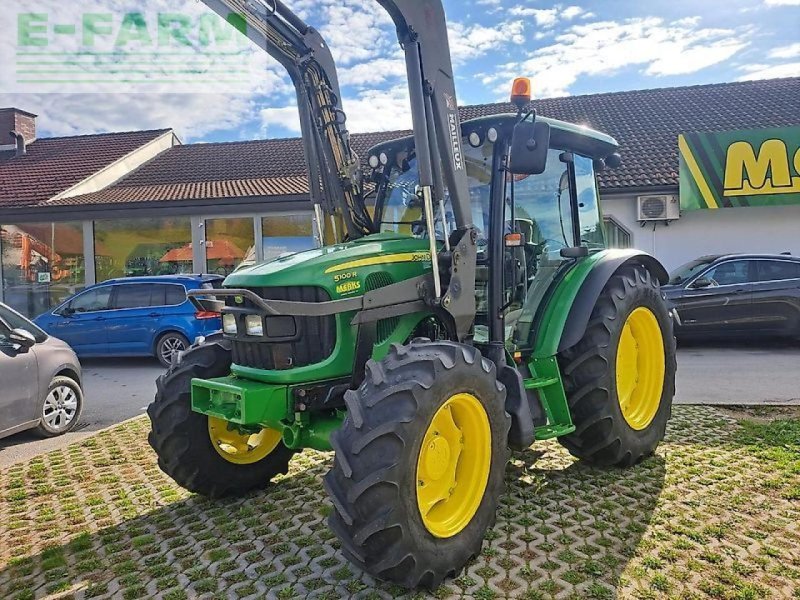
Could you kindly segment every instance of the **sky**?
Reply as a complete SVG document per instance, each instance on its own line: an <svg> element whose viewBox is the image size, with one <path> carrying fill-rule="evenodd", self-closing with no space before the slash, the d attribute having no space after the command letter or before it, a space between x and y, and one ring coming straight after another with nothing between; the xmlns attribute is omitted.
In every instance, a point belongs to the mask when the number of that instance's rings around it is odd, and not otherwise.
<svg viewBox="0 0 800 600"><path fill-rule="evenodd" d="M198 0L5 0L0 22L0 106L14 106L38 114L38 136L45 137L172 127L183 142L212 142L296 136L299 131L293 88L282 68L257 47L241 37L225 38L230 28ZM800 0L609 0L554 3L541 0L444 0L459 103L470 104L506 101L513 77L530 76L536 98L782 77L800 76ZM403 60L391 20L375 1L363 0L284 0L288 5L323 34L336 60L348 126L351 132L403 129L411 126Z"/></svg>

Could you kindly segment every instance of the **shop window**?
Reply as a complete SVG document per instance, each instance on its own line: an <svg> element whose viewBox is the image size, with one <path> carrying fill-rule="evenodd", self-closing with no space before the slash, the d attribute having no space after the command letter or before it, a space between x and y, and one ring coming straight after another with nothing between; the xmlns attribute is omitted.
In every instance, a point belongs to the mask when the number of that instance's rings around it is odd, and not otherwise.
<svg viewBox="0 0 800 600"><path fill-rule="evenodd" d="M611 216L605 216L603 219L607 247L612 248L624 249L632 247L631 233L622 225Z"/></svg>
<svg viewBox="0 0 800 600"><path fill-rule="evenodd" d="M222 275L227 275L234 271L244 260L249 263L255 261L255 238L253 217L245 218L222 218L205 220L205 234L206 268L207 272Z"/></svg>
<svg viewBox="0 0 800 600"><path fill-rule="evenodd" d="M3 296L6 303L28 317L33 317L53 308L85 285L85 266L83 248L83 229L81 223L22 223L0 226L0 252L2 256Z"/></svg>
<svg viewBox="0 0 800 600"><path fill-rule="evenodd" d="M297 252L315 247L312 226L312 219L310 213L296 213L298 214L269 216L262 219L262 244L264 260L270 260L285 254Z"/></svg>
<svg viewBox="0 0 800 600"><path fill-rule="evenodd" d="M193 273L190 217L179 217L169 219L153 218L106 221L95 221L94 226L95 237L94 244L97 282L101 282L112 278Z"/></svg>

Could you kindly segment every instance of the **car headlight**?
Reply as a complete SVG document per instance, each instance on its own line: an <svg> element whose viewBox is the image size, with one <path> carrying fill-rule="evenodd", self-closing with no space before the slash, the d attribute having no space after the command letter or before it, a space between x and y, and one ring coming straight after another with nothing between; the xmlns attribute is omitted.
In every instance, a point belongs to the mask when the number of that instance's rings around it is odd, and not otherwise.
<svg viewBox="0 0 800 600"><path fill-rule="evenodd" d="M236 320L235 315L231 314L223 314L222 319L223 328L223 332L227 334L232 334L234 335L238 333Z"/></svg>
<svg viewBox="0 0 800 600"><path fill-rule="evenodd" d="M263 321L259 315L247 315L245 318L245 327L247 335L254 336L263 336Z"/></svg>

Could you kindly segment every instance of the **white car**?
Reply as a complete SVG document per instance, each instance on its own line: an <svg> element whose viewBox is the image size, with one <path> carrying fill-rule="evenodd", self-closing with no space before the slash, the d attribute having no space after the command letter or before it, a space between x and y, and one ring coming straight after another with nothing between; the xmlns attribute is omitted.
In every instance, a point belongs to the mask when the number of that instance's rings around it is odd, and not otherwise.
<svg viewBox="0 0 800 600"><path fill-rule="evenodd" d="M61 435L71 430L77 425L83 406L83 392L81 386L81 367L76 355L65 342L50 336L30 321L4 304L0 304L0 438L30 429L36 429L39 434L46 437Z"/></svg>

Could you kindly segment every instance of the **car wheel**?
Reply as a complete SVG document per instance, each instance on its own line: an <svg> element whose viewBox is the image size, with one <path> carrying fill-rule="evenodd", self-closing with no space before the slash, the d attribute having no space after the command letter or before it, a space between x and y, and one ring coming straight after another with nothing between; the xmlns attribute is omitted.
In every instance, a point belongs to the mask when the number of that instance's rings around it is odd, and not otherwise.
<svg viewBox="0 0 800 600"><path fill-rule="evenodd" d="M83 393L78 383L69 377L57 376L51 382L39 413L40 422L37 431L41 436L52 437L64 434L73 429L78 422L83 407Z"/></svg>
<svg viewBox="0 0 800 600"><path fill-rule="evenodd" d="M171 332L165 334L160 337L156 345L156 356L161 364L167 368L171 366L173 358L180 352L187 350L190 345L186 337L178 333Z"/></svg>

